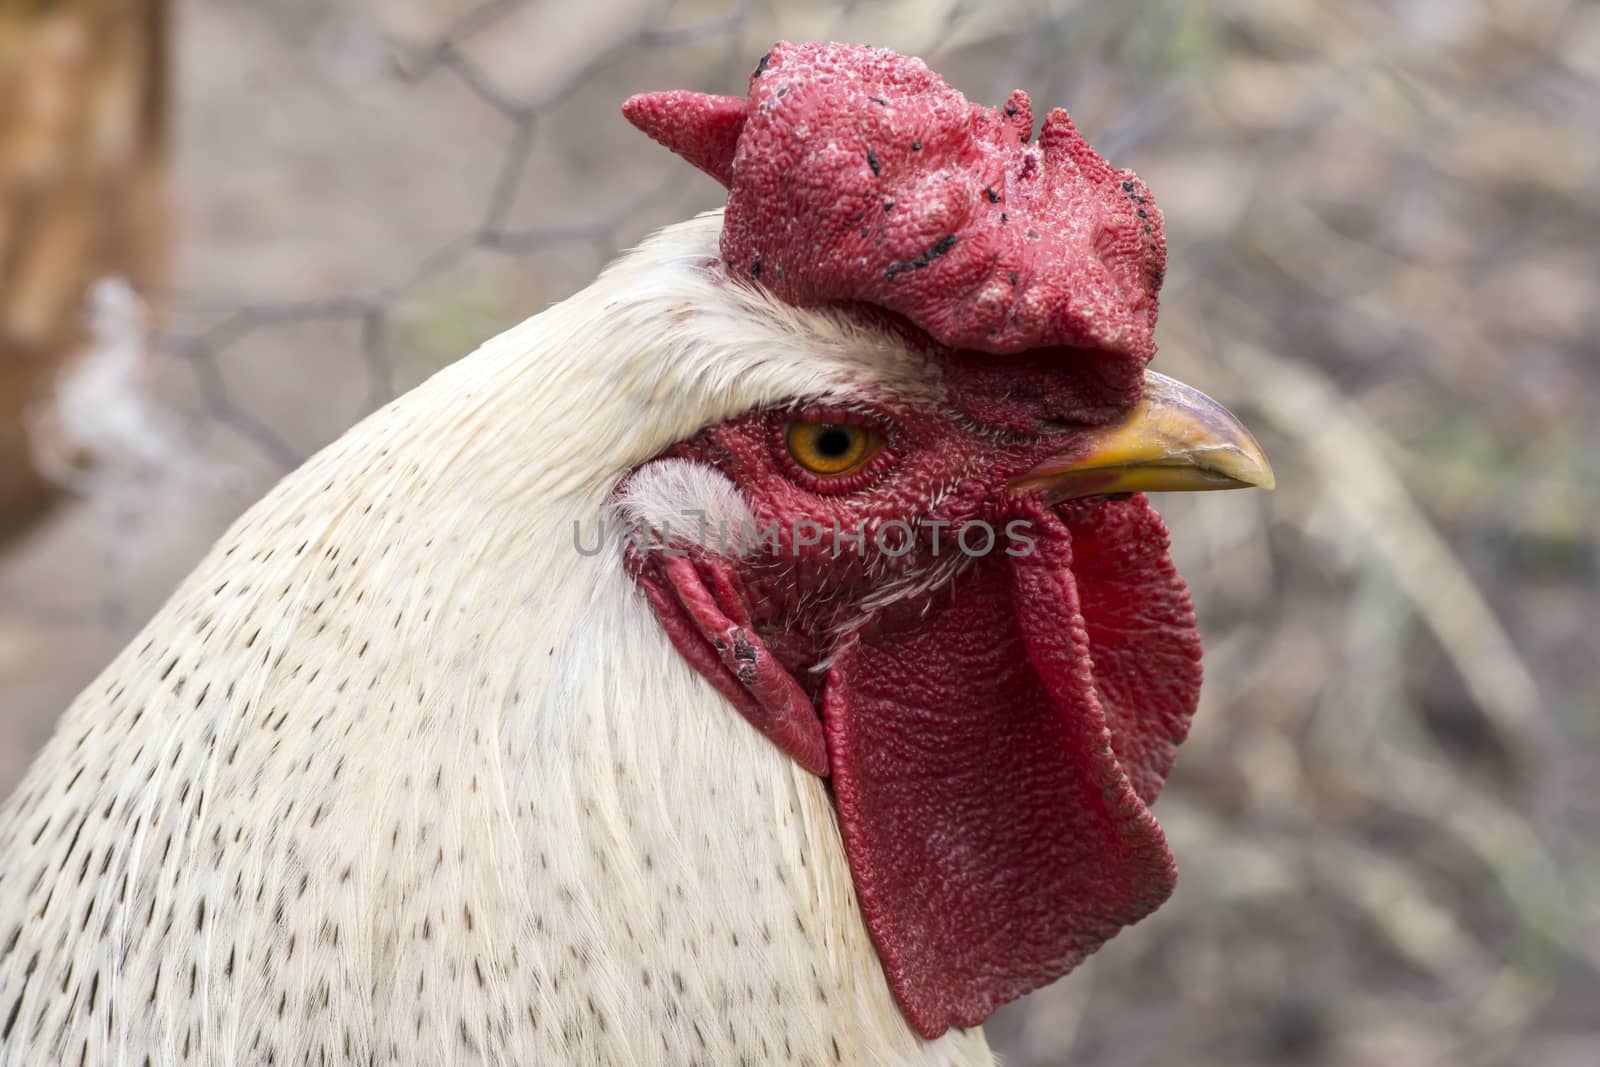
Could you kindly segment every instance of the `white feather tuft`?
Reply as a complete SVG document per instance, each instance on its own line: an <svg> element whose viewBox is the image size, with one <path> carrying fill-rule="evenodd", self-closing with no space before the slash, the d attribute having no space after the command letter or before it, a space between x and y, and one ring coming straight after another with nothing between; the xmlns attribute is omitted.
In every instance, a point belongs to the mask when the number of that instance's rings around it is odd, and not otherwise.
<svg viewBox="0 0 1600 1067"><path fill-rule="evenodd" d="M715 469L688 459L669 458L648 464L628 479L616 502L620 521L626 530L647 530L668 543L691 544L726 555L737 555L747 539L743 534L755 528L756 520L744 498L732 481Z"/></svg>

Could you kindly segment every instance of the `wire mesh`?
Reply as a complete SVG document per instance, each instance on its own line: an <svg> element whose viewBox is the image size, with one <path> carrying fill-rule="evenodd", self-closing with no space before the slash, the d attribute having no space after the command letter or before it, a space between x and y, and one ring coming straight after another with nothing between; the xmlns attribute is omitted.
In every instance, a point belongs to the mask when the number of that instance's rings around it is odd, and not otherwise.
<svg viewBox="0 0 1600 1067"><path fill-rule="evenodd" d="M6 692L8 782L58 710L131 635L232 514L347 425L496 332L583 285L611 256L658 226L720 203L720 189L626 127L616 107L628 93L669 87L740 93L753 60L776 38L847 38L923 55L972 99L996 103L1020 85L1041 105L1065 104L1096 147L1146 177L1167 214L1171 248L1158 366L1223 398L1261 430L1283 486L1273 499L1163 501L1209 646L1206 702L1159 810L1184 872L1177 898L1071 977L997 1016L990 1031L1010 1063L1591 1063L1600 1049L1600 917L1591 774L1600 768L1600 682L1593 669L1600 499L1600 387L1593 370L1600 324L1600 9L1585 3L1062 2L700 3L615 0L582 8L521 0L242 4L178 4L173 289L147 294L152 328L114 290L104 293L80 409L119 416L60 471L78 498L0 556L0 678ZM57 413L68 437L86 421Z"/></svg>

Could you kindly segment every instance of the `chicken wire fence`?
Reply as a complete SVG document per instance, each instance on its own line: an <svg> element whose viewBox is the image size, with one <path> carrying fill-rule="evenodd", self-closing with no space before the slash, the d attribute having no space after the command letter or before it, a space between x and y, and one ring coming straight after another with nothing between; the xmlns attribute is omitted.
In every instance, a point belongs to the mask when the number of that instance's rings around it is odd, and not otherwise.
<svg viewBox="0 0 1600 1067"><path fill-rule="evenodd" d="M921 55L973 100L993 104L1023 86L1042 108L1063 103L1104 156L1141 172L1165 210L1171 245L1157 366L1224 399L1256 427L1280 471L1275 497L1162 500L1208 644L1205 703L1159 808L1184 878L1173 902L1066 980L1001 1013L990 1030L1010 1063L1591 1063L1600 1045L1599 853L1581 829L1597 813L1586 776L1600 768L1590 633L1600 632L1594 529L1600 514L1600 387L1593 379L1600 111L1600 12L1586 3L1054 2L704 3L615 0L582 8L526 0L239 4L192 0L176 5L172 288L138 297L112 280L92 300L94 340L41 420L42 450L72 499L0 557L0 678L6 691L8 784L66 702L137 629L233 514L364 413L592 277L609 258L658 226L722 202L717 186L626 126L617 107L629 93L670 87L740 94L752 62L776 39L851 39Z"/></svg>

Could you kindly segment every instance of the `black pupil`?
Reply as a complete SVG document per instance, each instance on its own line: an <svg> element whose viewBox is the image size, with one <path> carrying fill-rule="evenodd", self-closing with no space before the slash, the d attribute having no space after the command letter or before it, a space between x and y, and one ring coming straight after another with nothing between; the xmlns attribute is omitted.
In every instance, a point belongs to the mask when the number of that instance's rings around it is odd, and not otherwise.
<svg viewBox="0 0 1600 1067"><path fill-rule="evenodd" d="M816 447L819 453L828 458L838 458L847 454L851 447L851 435L845 428L833 426L823 428L816 441Z"/></svg>

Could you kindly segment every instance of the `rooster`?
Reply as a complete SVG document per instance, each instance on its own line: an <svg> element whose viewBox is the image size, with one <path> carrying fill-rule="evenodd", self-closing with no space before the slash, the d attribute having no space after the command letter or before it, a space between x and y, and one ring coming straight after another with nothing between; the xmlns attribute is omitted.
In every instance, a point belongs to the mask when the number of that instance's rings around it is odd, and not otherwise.
<svg viewBox="0 0 1600 1067"><path fill-rule="evenodd" d="M1150 811L1198 699L1200 651L1190 604L1145 491L1272 486L1268 464L1244 427L1202 394L1146 370L1165 255L1160 215L1139 179L1102 161L1056 110L1035 142L1024 94L996 112L970 104L918 61L861 46L778 44L757 66L746 98L663 92L629 100L627 118L729 187L728 207L658 233L575 296L512 329L359 424L287 478L237 522L143 632L76 702L0 817L0 1063L170 1064L989 1064L979 1024L998 1006L1061 975L1171 893L1174 863Z"/></svg>

